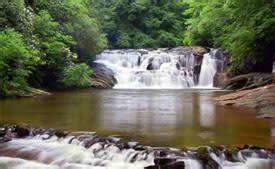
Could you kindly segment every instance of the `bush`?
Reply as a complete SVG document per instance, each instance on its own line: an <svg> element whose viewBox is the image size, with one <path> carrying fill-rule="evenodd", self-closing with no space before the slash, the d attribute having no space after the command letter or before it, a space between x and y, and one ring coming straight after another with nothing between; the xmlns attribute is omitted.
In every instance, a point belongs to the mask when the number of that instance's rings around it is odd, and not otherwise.
<svg viewBox="0 0 275 169"><path fill-rule="evenodd" d="M90 87L91 83L90 82L90 78L92 74L92 71L88 65L84 63L80 64L76 64L65 68L63 72L63 75L62 80L61 80L66 88L85 88Z"/></svg>
<svg viewBox="0 0 275 169"><path fill-rule="evenodd" d="M7 29L0 32L0 96L12 96L19 95L23 92L27 90L28 86L27 80L30 74L33 67L39 60L39 58L35 56L35 52L32 50L25 44L21 35L12 29Z"/></svg>

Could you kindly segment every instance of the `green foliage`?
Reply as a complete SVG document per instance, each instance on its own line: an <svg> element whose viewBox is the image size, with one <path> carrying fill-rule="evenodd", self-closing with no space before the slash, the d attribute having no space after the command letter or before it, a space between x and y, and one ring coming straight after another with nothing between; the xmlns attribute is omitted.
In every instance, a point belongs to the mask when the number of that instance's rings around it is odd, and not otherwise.
<svg viewBox="0 0 275 169"><path fill-rule="evenodd" d="M17 31L21 32L24 36L28 36L28 38L30 38L32 30L32 9L25 6L24 0L1 0L0 3L0 30L3 30L8 27L12 27L13 28Z"/></svg>
<svg viewBox="0 0 275 169"><path fill-rule="evenodd" d="M69 0L65 1L63 0L49 1L41 0L37 0L36 5L37 10L48 10L48 11L54 19L55 21L59 22L64 32L72 36L76 42L76 48L75 46L76 51L79 55L83 61L89 60L91 58L98 52L105 48L107 43L104 34L102 34L98 19L96 16L97 11L94 7L93 1L83 0Z"/></svg>
<svg viewBox="0 0 275 169"><path fill-rule="evenodd" d="M97 10L92 0L58 0L54 1L44 0L0 0L0 32L3 37L8 39L15 37L15 47L11 45L12 40L5 42L6 46L2 45L0 50L3 50L1 58L1 76L6 77L10 80L0 79L6 83L1 82L2 95L10 95L7 93L20 89L27 88L27 82L33 86L38 87L51 88L55 89L65 87L61 81L63 74L63 70L70 65L75 63L88 62L107 45L105 34L102 33ZM30 64L25 62L27 56L31 58L37 58L36 64ZM13 74L4 70L4 66L15 66ZM19 55L13 56L15 51L19 51ZM12 34L11 28L14 30ZM32 77L28 75L32 73ZM18 33L18 36L13 35Z"/></svg>
<svg viewBox="0 0 275 169"><path fill-rule="evenodd" d="M46 86L52 88L56 88L58 84L58 79L64 68L66 66L71 63L75 59L77 59L77 55L70 51L70 47L75 44L73 39L70 35L66 35L65 33L60 30L61 25L57 22L55 22L49 13L45 10L41 10L37 15L36 13L33 20L34 28L34 34L36 42L35 46L39 51L40 56L41 60L40 64L37 67L37 71L35 71L34 77L41 77L38 79L34 78L30 80L40 84L43 86Z"/></svg>
<svg viewBox="0 0 275 169"><path fill-rule="evenodd" d="M265 71L270 72L272 68L272 53L274 53L275 29L275 22L274 1L270 0L257 0L253 1L245 0L238 0L234 1L230 0L214 0L210 2L206 1L197 2L193 0L190 4L190 8L185 12L192 17L188 20L188 28L185 34L184 43L188 45L193 44L220 47L228 51L231 55L231 62L230 73L233 75L255 71Z"/></svg>
<svg viewBox="0 0 275 169"><path fill-rule="evenodd" d="M87 64L83 63L81 64L76 64L65 68L63 72L62 83L68 88L84 88L89 87L91 86L91 82L90 80L92 73L92 71Z"/></svg>
<svg viewBox="0 0 275 169"><path fill-rule="evenodd" d="M109 47L114 48L132 48L155 47L170 47L177 46L182 44L183 35L186 27L185 22L186 17L183 13L187 6L186 3L179 0L169 1L155 1L133 0L129 1L123 0L116 1L112 0L107 0L104 2L98 2L98 4L100 11L103 30L107 35Z"/></svg>
<svg viewBox="0 0 275 169"><path fill-rule="evenodd" d="M40 58L36 56L36 52L32 50L27 46L22 37L19 33L11 29L7 29L0 32L0 96L15 96L27 90L28 86L27 80L33 69L34 65L36 65Z"/></svg>

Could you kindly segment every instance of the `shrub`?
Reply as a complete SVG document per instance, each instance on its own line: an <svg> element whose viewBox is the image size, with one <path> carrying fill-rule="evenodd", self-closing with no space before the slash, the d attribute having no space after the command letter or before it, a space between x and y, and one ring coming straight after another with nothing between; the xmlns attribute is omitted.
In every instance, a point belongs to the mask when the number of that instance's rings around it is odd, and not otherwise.
<svg viewBox="0 0 275 169"><path fill-rule="evenodd" d="M25 44L21 35L12 29L7 29L0 32L0 96L11 96L20 95L20 93L26 91L28 87L27 80L30 74L33 67L39 60L39 58L35 56L35 52L32 50Z"/></svg>
<svg viewBox="0 0 275 169"><path fill-rule="evenodd" d="M65 68L63 72L63 75L62 80L61 80L66 88L85 88L90 87L90 78L92 74L92 71L88 65L84 63L80 64L76 64Z"/></svg>

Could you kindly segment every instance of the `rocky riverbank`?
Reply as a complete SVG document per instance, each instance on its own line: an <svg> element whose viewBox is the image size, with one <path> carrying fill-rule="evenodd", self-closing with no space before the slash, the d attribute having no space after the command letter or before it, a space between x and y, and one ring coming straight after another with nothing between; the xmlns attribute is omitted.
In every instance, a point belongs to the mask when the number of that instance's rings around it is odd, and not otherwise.
<svg viewBox="0 0 275 169"><path fill-rule="evenodd" d="M216 73L215 77L214 78L214 86L225 90L246 90L264 86L267 85L272 84L273 79L274 77L275 76L270 73L253 73L236 76L232 78L227 77L227 73Z"/></svg>
<svg viewBox="0 0 275 169"><path fill-rule="evenodd" d="M22 124L20 125L0 125L0 166L12 166L21 168L32 167L34 160L36 164L48 168L54 167L59 168L84 168L93 167L103 169L107 168L160 169L217 169L222 167L227 168L242 167L252 169L252 168L271 169L275 166L275 148L265 148L247 145L243 146L226 147L222 146L207 146L196 148L184 148L180 150L171 148L144 146L136 142L121 139L117 136L99 136L94 133L88 132L71 132L57 131L52 129L36 128L32 128L27 125Z"/></svg>
<svg viewBox="0 0 275 169"><path fill-rule="evenodd" d="M223 105L238 106L242 106L256 109L259 117L271 118L275 118L275 84L270 84L272 85L269 85L253 89L244 90L235 92L230 94L219 97L214 100L216 100L218 104Z"/></svg>

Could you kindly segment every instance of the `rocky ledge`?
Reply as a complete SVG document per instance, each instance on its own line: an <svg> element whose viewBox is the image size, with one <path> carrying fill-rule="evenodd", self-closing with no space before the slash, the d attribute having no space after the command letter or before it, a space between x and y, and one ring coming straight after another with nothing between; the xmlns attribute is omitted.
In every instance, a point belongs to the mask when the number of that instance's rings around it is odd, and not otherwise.
<svg viewBox="0 0 275 169"><path fill-rule="evenodd" d="M246 74L238 76L231 78L228 77L226 73L217 73L214 78L214 86L217 87L227 90L244 90L251 89L267 85L272 83L272 74L270 73L254 73Z"/></svg>
<svg viewBox="0 0 275 169"><path fill-rule="evenodd" d="M258 167L271 168L275 166L275 148L265 148L253 146L238 146L227 148L223 146L207 146L196 148L188 148L178 149L157 147L143 146L136 142L131 142L123 140L116 136L110 136L104 137L95 135L95 133L87 132L71 132L56 131L52 129L36 128L32 128L24 124L19 125L0 125L0 157L17 158L34 161L46 164L53 164L63 168L73 168L84 167L89 168L93 166L101 168L108 168L108 164L117 162L120 158L122 163L127 163L138 168L151 169L178 169L191 168L216 169L224 167L239 167L241 166L249 168L251 164L255 164L255 159ZM114 157L119 155L119 159ZM251 159L253 162L247 162ZM8 165L13 165L9 163Z"/></svg>
<svg viewBox="0 0 275 169"><path fill-rule="evenodd" d="M93 62L89 64L93 71L93 73L91 79L91 86L98 89L108 89L113 88L117 81L112 70L108 68L104 65L99 63Z"/></svg>
<svg viewBox="0 0 275 169"><path fill-rule="evenodd" d="M217 103L221 105L242 106L256 109L259 117L270 118L275 118L275 84L271 84L266 86L253 89L246 90L240 91L226 95L216 98Z"/></svg>

